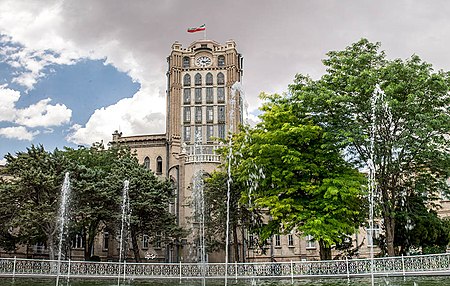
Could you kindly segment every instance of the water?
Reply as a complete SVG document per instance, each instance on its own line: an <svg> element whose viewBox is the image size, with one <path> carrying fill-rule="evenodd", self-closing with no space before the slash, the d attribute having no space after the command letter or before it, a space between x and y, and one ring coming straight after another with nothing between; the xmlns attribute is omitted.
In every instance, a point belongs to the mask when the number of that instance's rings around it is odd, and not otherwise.
<svg viewBox="0 0 450 286"><path fill-rule="evenodd" d="M66 172L63 184L61 190L61 195L60 206L58 214L59 239L58 250L57 276L56 277L56 286L59 286L59 281L61 266L62 253L64 240L67 226L68 216L68 204L70 193L70 183L69 174L70 173Z"/></svg>
<svg viewBox="0 0 450 286"><path fill-rule="evenodd" d="M344 278L342 279L296 279L292 285L290 280L252 280L238 280L230 279L227 284L239 286L249 286L253 285L260 286L288 286L286 285L302 286L306 285L311 286L363 286L371 284L370 278L365 279L353 278L348 280ZM380 286L437 286L450 285L450 277L445 276L439 277L391 277L375 278L375 285ZM148 281L136 280L129 280L120 285L137 286L199 286L203 283L199 280L181 280L181 284L179 280L152 280ZM54 279L37 279L15 278L14 280L10 278L0 278L0 285L5 286L47 286L54 285ZM71 279L68 283L63 285L72 286L112 286L115 284L110 280L89 280ZM206 286L215 286L224 285L222 280L206 280Z"/></svg>
<svg viewBox="0 0 450 286"><path fill-rule="evenodd" d="M194 157L196 161L194 166L193 189L194 217L194 221L197 225L197 230L196 239L198 242L197 248L196 255L197 262L201 263L201 265L205 266L207 261L206 249L205 232L205 211L204 192L204 188L203 171L200 167L202 166L198 162L197 158L201 158L202 152L202 143L203 139L202 134L200 130L196 130L195 134L194 147ZM205 284L204 272L206 267L202 267L203 274L202 285L206 285ZM194 227L195 230L195 224Z"/></svg>
<svg viewBox="0 0 450 286"><path fill-rule="evenodd" d="M127 246L128 238L128 234L130 223L130 219L131 213L129 199L129 181L125 180L123 184L122 199L121 212L122 210L121 219L121 225L119 249L119 262L123 261L124 265L123 267L124 271L124 276L123 280L125 280L125 275L126 275L125 271L126 255L128 247ZM117 281L117 285L120 285L120 270Z"/></svg>

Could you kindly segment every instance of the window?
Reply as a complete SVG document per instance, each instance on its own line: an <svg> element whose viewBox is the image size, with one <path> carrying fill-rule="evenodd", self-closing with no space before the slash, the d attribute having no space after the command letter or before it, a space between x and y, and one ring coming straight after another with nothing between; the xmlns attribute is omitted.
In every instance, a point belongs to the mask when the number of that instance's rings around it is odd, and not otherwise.
<svg viewBox="0 0 450 286"><path fill-rule="evenodd" d="M157 163L156 173L158 174L162 174L162 168L163 170L162 162L162 158L159 156L158 156L156 161Z"/></svg>
<svg viewBox="0 0 450 286"><path fill-rule="evenodd" d="M183 100L184 104L190 104L191 100L191 90L190 88L187 88L183 89Z"/></svg>
<svg viewBox="0 0 450 286"><path fill-rule="evenodd" d="M280 247L281 245L281 238L279 234L278 234L276 235L275 236L275 247Z"/></svg>
<svg viewBox="0 0 450 286"><path fill-rule="evenodd" d="M202 88L195 88L195 103L197 104L201 104L202 102Z"/></svg>
<svg viewBox="0 0 450 286"><path fill-rule="evenodd" d="M147 235L143 235L142 242L142 248L144 249L148 249L149 247L149 236Z"/></svg>
<svg viewBox="0 0 450 286"><path fill-rule="evenodd" d="M218 122L222 122L221 123L225 122L225 106L218 106Z"/></svg>
<svg viewBox="0 0 450 286"><path fill-rule="evenodd" d="M154 244L154 248L159 249L161 248L161 239L162 235L161 232L156 232Z"/></svg>
<svg viewBox="0 0 450 286"><path fill-rule="evenodd" d="M84 245L83 236L80 234L76 234L74 238L72 240L72 248L75 249L79 249L84 247Z"/></svg>
<svg viewBox="0 0 450 286"><path fill-rule="evenodd" d="M183 57L183 68L189 68L190 66L190 58L188 57Z"/></svg>
<svg viewBox="0 0 450 286"><path fill-rule="evenodd" d="M213 88L211 87L207 87L206 90L206 103L213 103Z"/></svg>
<svg viewBox="0 0 450 286"><path fill-rule="evenodd" d="M202 77L200 73L197 73L195 76L195 85L201 85L202 83Z"/></svg>
<svg viewBox="0 0 450 286"><path fill-rule="evenodd" d="M222 139L225 139L225 124L218 124L218 137Z"/></svg>
<svg viewBox="0 0 450 286"><path fill-rule="evenodd" d="M201 106L197 106L196 108L195 106L195 122L197 123L201 123L202 121L202 108Z"/></svg>
<svg viewBox="0 0 450 286"><path fill-rule="evenodd" d="M225 66L225 57L223 56L219 56L218 59L218 66L221 67Z"/></svg>
<svg viewBox="0 0 450 286"><path fill-rule="evenodd" d="M103 232L103 248L104 250L108 250L109 248L109 233L107 232Z"/></svg>
<svg viewBox="0 0 450 286"><path fill-rule="evenodd" d="M250 234L248 238L248 248L250 248L250 249L255 247L256 245L256 243L255 238L253 234Z"/></svg>
<svg viewBox="0 0 450 286"><path fill-rule="evenodd" d="M220 73L217 74L217 84L219 85L223 85L225 84L224 75L224 74L220 72Z"/></svg>
<svg viewBox="0 0 450 286"><path fill-rule="evenodd" d="M207 106L206 109L206 118L207 122L213 122L214 117L214 113L213 106Z"/></svg>
<svg viewBox="0 0 450 286"><path fill-rule="evenodd" d="M306 249L315 249L316 247L316 242L313 236L311 235L307 235L306 238Z"/></svg>
<svg viewBox="0 0 450 286"><path fill-rule="evenodd" d="M370 247L376 246L373 241L372 237L375 238L375 243L378 238L379 238L380 234L380 227L378 224L374 224L373 227L373 229L367 228L366 227L367 235L367 246Z"/></svg>
<svg viewBox="0 0 450 286"><path fill-rule="evenodd" d="M217 90L217 100L220 104L221 103L225 102L225 97L224 88L222 87L218 87Z"/></svg>
<svg viewBox="0 0 450 286"><path fill-rule="evenodd" d="M213 75L211 73L207 73L206 76L205 81L206 79L206 85L213 85Z"/></svg>
<svg viewBox="0 0 450 286"><path fill-rule="evenodd" d="M288 245L289 247L293 247L294 245L293 234L288 234Z"/></svg>
<svg viewBox="0 0 450 286"><path fill-rule="evenodd" d="M200 142L204 141L202 139L202 126L195 126L195 138L196 142L202 143Z"/></svg>
<svg viewBox="0 0 450 286"><path fill-rule="evenodd" d="M214 136L214 126L212 125L207 125L207 141L212 141L212 137Z"/></svg>
<svg viewBox="0 0 450 286"><path fill-rule="evenodd" d="M190 141L191 139L191 126L184 126L184 141Z"/></svg>
<svg viewBox="0 0 450 286"><path fill-rule="evenodd" d="M39 254L44 253L45 249L46 249L45 244L44 242L37 242L37 243L33 245L33 251L34 253L38 253Z"/></svg>
<svg viewBox="0 0 450 286"><path fill-rule="evenodd" d="M185 74L183 80L183 85L186 86L190 86L191 84L191 78L189 74Z"/></svg>
<svg viewBox="0 0 450 286"><path fill-rule="evenodd" d="M149 157L145 157L144 160L144 166L146 169L150 169L150 161Z"/></svg>
<svg viewBox="0 0 450 286"><path fill-rule="evenodd" d="M190 123L191 119L191 108L189 107L184 107L183 110L183 119L185 123Z"/></svg>

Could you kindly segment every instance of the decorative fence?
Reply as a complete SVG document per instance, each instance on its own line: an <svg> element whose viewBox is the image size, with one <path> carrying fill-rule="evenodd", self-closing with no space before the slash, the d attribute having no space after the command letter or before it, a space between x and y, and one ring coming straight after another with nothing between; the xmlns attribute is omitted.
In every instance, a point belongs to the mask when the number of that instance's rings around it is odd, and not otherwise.
<svg viewBox="0 0 450 286"><path fill-rule="evenodd" d="M368 259L334 260L330 261L306 261L247 263L228 263L227 274L228 279L279 278L289 279L323 277L360 277L372 275L371 268L374 276L446 275L450 275L450 254L410 256L377 258L372 261ZM37 260L13 258L0 258L0 277L50 277L85 278L152 279L214 279L225 278L225 271L226 267L224 263L209 263L205 264L191 263L123 263L101 262L69 261L61 261Z"/></svg>

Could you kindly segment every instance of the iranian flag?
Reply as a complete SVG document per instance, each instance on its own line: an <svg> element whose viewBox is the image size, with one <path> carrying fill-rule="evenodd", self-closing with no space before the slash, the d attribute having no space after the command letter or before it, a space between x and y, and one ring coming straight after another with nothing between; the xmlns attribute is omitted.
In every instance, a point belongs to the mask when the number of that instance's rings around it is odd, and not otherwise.
<svg viewBox="0 0 450 286"><path fill-rule="evenodd" d="M198 27L192 28L188 28L187 32L192 33L200 31L204 31L206 29L206 25L204 24Z"/></svg>

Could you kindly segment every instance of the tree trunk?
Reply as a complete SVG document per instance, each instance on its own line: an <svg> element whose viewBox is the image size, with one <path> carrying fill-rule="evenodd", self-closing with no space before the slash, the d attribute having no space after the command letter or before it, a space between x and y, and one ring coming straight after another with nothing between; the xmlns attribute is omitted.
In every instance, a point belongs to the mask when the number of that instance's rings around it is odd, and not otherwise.
<svg viewBox="0 0 450 286"><path fill-rule="evenodd" d="M133 250L134 257L136 262L139 263L141 262L141 259L139 250L139 246L137 238L137 236L136 232L134 228L131 228L131 238L132 242Z"/></svg>
<svg viewBox="0 0 450 286"><path fill-rule="evenodd" d="M54 243L53 236L48 236L47 239L47 246L49 254L49 259L51 260L55 260L55 247Z"/></svg>
<svg viewBox="0 0 450 286"><path fill-rule="evenodd" d="M237 226L235 225L233 225L233 235L234 253L234 261L232 262L240 262L239 257L239 248L237 232Z"/></svg>
<svg viewBox="0 0 450 286"><path fill-rule="evenodd" d="M331 250L331 246L327 246L325 242L323 240L319 240L319 245L320 259L323 260L330 260L332 259Z"/></svg>
<svg viewBox="0 0 450 286"><path fill-rule="evenodd" d="M392 215L388 214L387 213L384 217L385 234L386 238L386 242L387 252L388 256L395 256L394 238L395 234L395 220Z"/></svg>

